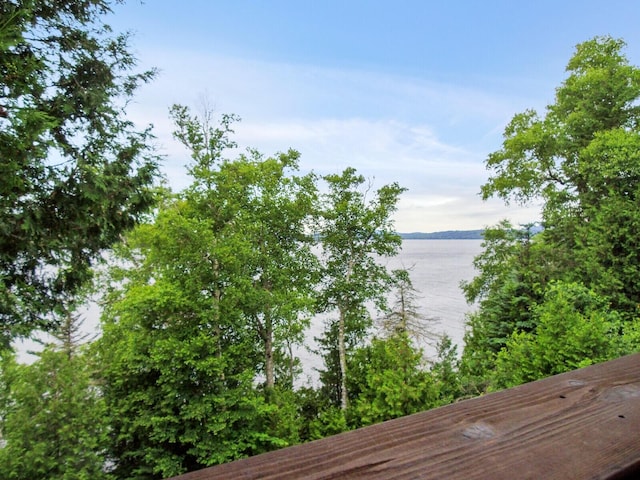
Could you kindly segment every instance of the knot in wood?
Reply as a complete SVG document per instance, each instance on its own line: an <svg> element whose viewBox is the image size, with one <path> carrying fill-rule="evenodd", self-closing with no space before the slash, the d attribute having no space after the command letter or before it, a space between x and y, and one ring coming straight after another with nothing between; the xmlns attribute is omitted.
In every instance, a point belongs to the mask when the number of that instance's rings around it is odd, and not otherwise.
<svg viewBox="0 0 640 480"><path fill-rule="evenodd" d="M468 427L464 429L462 433L463 437L471 439L486 439L491 438L495 436L495 432L493 428L485 423L479 422Z"/></svg>
<svg viewBox="0 0 640 480"><path fill-rule="evenodd" d="M636 384L628 384L624 385L620 385L612 387L604 391L601 396L602 399L609 402L618 402L636 398L640 398L640 385Z"/></svg>

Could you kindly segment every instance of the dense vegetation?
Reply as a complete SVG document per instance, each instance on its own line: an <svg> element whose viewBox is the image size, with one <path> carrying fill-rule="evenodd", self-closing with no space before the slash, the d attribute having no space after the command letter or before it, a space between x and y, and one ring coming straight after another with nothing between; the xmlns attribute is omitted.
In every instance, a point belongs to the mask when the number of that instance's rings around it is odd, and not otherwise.
<svg viewBox="0 0 640 480"><path fill-rule="evenodd" d="M603 37L581 43L567 66L568 77L556 91L555 102L548 106L544 117L531 110L516 115L505 129L503 147L489 156L486 165L492 175L482 189L483 198L498 196L509 202L542 201L541 231L535 235L534 225L516 228L507 221L485 231L484 251L474 262L481 274L463 287L468 300L479 302L479 310L470 317L461 369L469 394L509 386L612 358L638 349L638 312L640 296L637 280L640 269L639 243L640 215L640 69L629 64L623 53L624 41Z"/></svg>
<svg viewBox="0 0 640 480"><path fill-rule="evenodd" d="M388 271L375 259L396 255L401 242L391 219L404 188L394 183L376 189L352 168L325 177L298 173L299 154L293 150L268 156L251 149L238 155L233 136L234 115L215 119L207 109L198 116L180 104L171 108L175 137L190 153L190 186L177 193L156 186L157 168L148 131L138 133L122 115L120 105L150 73L135 74L126 36L113 36L101 19L110 8L107 1L9 1L0 5L0 152L3 158L0 293L3 344L0 368L0 478L145 479L162 478L382 421L622 355L640 346L638 270L640 149L639 124L640 70L628 64L620 40L599 37L579 45L567 68L569 74L543 118L531 111L516 115L505 131L503 147L486 160L491 176L481 193L519 202L543 201L541 226L514 227L507 221L484 231L484 251L476 260L479 276L463 286L467 298L480 306L471 317L461 361L449 338L433 339L426 318L416 310L416 294L408 270ZM304 384L296 348L304 346L310 320L321 314L326 323L317 345L324 362L318 384ZM82 337L77 309L91 293L93 275L102 310L102 334L98 339ZM10 341L45 329L53 338L30 366L18 363ZM429 338L438 342L438 357L428 363L420 346Z"/></svg>
<svg viewBox="0 0 640 480"><path fill-rule="evenodd" d="M151 147L150 131L137 131L121 112L137 87L153 77L153 72L134 73L135 60L128 51L127 35L114 35L100 20L108 8L108 2L101 0L73 1L51 0L47 1L7 0L0 5L0 209L2 217L0 231L0 340L7 344L16 335L26 335L35 328L53 328L61 306L90 278L92 265L102 252L120 238L121 233L131 228L153 204L152 186L157 174L156 156Z"/></svg>

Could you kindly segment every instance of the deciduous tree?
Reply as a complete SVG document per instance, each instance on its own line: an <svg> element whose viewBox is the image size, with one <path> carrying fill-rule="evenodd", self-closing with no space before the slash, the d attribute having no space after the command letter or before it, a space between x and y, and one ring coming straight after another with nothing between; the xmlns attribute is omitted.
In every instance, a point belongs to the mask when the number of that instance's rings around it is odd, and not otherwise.
<svg viewBox="0 0 640 480"><path fill-rule="evenodd" d="M640 68L630 65L623 52L624 42L610 37L598 37L578 45L567 67L568 77L557 90L555 101L541 118L534 110L518 114L505 129L503 147L489 156L486 165L492 175L482 189L483 198L496 195L502 198L519 202L542 201L543 213L544 239L555 259L564 263L556 266L556 278L580 281L596 292L608 295L622 314L634 317L640 296L633 279L640 266L637 257L631 254L636 245L638 217L638 147L640 143Z"/></svg>
<svg viewBox="0 0 640 480"><path fill-rule="evenodd" d="M476 377L490 375L496 356L509 342L513 347L516 336L527 345L523 340L540 334L538 322L544 317L533 315L551 299L547 294L552 281L578 285L603 298L626 323L637 319L640 294L636 280L640 265L637 253L640 219L638 153L640 142L640 68L630 65L623 51L624 41L608 37L597 37L578 45L567 66L568 78L557 88L555 99L542 116L531 110L516 115L505 129L502 148L489 155L486 163L491 176L482 189L483 198L494 196L520 203L541 202L543 231L525 243L509 237L510 228L502 228L503 242L490 229L485 251L475 262L481 274L464 287L469 300L480 300L480 309L471 316L462 366L464 372L476 371ZM590 320L604 324L606 319L597 315ZM555 322L564 322L559 311Z"/></svg>
<svg viewBox="0 0 640 480"><path fill-rule="evenodd" d="M311 307L315 260L310 249L312 238L306 227L315 199L315 180L313 176L296 177L298 153L293 151L267 158L252 150L232 160L226 158L234 144L230 138L232 117L224 117L218 126L209 123L207 111L202 119L179 106L173 108L177 138L188 147L194 162L188 167L194 182L179 195L169 196L152 221L130 232L120 250L120 265L112 269L113 292L107 297L101 352L104 360L105 397L114 416L112 449L118 475L146 478L166 477L296 443L300 434L296 424L286 425L294 416L291 370L275 363L286 358L288 368L295 360L284 355L284 347L301 341ZM287 370L288 376L278 382L277 373Z"/></svg>
<svg viewBox="0 0 640 480"><path fill-rule="evenodd" d="M340 174L324 176L329 188L323 199L322 220L319 232L322 248L322 258L325 278L321 294L321 303L327 312L337 314L337 319L329 324L327 331L336 342L332 345L327 344L329 358L337 353L339 365L338 382L334 387L339 393L341 409L346 410L348 406L347 375L347 348L354 347L354 343L348 344L348 338L353 342L361 341L373 322L367 308L369 302L377 303L379 307L384 306L391 283L391 275L383 265L378 262L379 257L392 256L397 253L401 243L401 237L394 231L392 214L396 211L399 196L405 190L395 183L381 187L369 199L370 187L365 185L365 179L352 168L347 168Z"/></svg>

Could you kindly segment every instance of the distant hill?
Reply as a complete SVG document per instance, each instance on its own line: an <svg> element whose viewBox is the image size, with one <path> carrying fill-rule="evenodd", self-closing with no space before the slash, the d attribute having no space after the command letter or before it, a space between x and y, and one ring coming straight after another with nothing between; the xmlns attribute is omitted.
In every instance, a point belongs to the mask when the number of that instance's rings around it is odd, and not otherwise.
<svg viewBox="0 0 640 480"><path fill-rule="evenodd" d="M462 231L456 230L451 231L446 231L427 233L420 232L404 233L398 234L404 239L416 239L439 240L453 240L457 239L466 240L483 240L483 230L466 230Z"/></svg>

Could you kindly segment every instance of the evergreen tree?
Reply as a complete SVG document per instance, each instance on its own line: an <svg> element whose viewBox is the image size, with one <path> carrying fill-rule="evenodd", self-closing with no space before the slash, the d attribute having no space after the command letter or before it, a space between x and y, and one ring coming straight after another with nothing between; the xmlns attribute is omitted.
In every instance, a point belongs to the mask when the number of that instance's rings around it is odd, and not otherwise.
<svg viewBox="0 0 640 480"><path fill-rule="evenodd" d="M153 78L153 72L134 73L136 61L130 52L128 35L114 35L102 19L110 10L110 2L104 0L72 1L53 0L44 2L8 0L0 4L0 207L0 335L6 345L16 336L25 336L37 328L54 329L58 317L54 314L68 296L74 294L90 277L92 264L126 231L132 228L154 203L151 187L157 175L156 156L150 148L150 130L138 131L122 112L137 86Z"/></svg>
<svg viewBox="0 0 640 480"><path fill-rule="evenodd" d="M425 316L418 309L417 303L418 299L417 292L412 283L409 270L401 269L392 271L392 288L395 295L392 304L378 321L379 326L382 331L383 336L388 338L397 334L405 335L417 344L436 341L439 337L433 330L433 325L437 322L437 318Z"/></svg>
<svg viewBox="0 0 640 480"><path fill-rule="evenodd" d="M640 348L640 344L632 336L640 325L638 321L624 325L619 314L609 306L606 300L580 284L559 282L551 285L546 294L545 302L535 308L536 328L534 332L514 332L497 357L493 388L509 387L612 359Z"/></svg>
<svg viewBox="0 0 640 480"><path fill-rule="evenodd" d="M549 291L554 280L567 284L577 284L603 299L623 321L632 324L637 317L640 294L636 280L640 265L636 252L640 221L638 151L640 144L640 69L629 64L623 52L624 42L610 37L598 37L578 45L567 67L568 77L556 91L555 102L548 106L544 117L531 110L516 115L505 129L502 148L488 156L487 165L491 175L481 192L484 198L496 196L523 204L535 201L542 202L542 232L524 243L509 235L510 227L501 228L504 241L495 243L496 237L488 237L484 253L477 259L480 275L465 287L468 300L480 300L480 309L470 317L462 366L463 374L482 389L494 368L496 359L507 345L513 346L515 337L528 340L517 345L530 345L528 339L541 333L539 322L546 317L534 315L550 301ZM606 317L596 316L590 320L605 325ZM589 346L585 343L583 353L589 359ZM555 322L563 322L559 312Z"/></svg>
<svg viewBox="0 0 640 480"><path fill-rule="evenodd" d="M49 344L31 365L17 363L13 354L5 349L2 356L1 382L3 390L0 408L0 429L4 445L0 450L0 477L4 479L63 479L67 480L108 479L114 478L109 472L109 460L107 453L109 426L106 406L95 378L95 363L93 357L75 334L80 323L76 316L69 315L63 328L57 334L63 341L57 344Z"/></svg>
<svg viewBox="0 0 640 480"><path fill-rule="evenodd" d="M349 381L350 393L353 400L348 412L350 423L356 428L429 409L438 404L438 394L434 380L424 364L423 353L414 347L406 333L399 333L385 339L374 338L368 346L358 349L352 356L349 363L350 371Z"/></svg>

